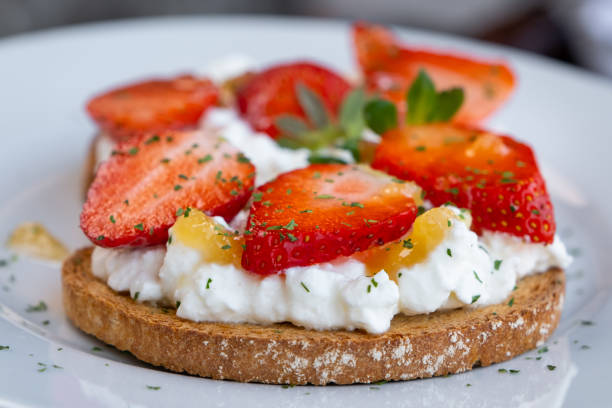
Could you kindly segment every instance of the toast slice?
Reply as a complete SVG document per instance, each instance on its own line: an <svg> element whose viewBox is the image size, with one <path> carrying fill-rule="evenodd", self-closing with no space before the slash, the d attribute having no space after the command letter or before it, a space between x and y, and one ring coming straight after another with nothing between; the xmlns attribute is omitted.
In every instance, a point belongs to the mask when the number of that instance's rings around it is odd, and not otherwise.
<svg viewBox="0 0 612 408"><path fill-rule="evenodd" d="M390 330L380 336L358 331L316 331L300 328L288 323L263 326L248 324L198 323L176 317L174 310L138 303L128 296L116 293L91 273L91 247L77 251L65 262L62 270L63 302L68 317L80 329L121 350L127 350L141 360L174 371L218 379L277 384L338 384L367 383L385 380L405 380L457 373L510 359L545 342L559 323L564 296L565 278L563 270L555 269L522 279L511 295L513 302L476 309L464 309L413 316L398 315L393 319Z"/></svg>

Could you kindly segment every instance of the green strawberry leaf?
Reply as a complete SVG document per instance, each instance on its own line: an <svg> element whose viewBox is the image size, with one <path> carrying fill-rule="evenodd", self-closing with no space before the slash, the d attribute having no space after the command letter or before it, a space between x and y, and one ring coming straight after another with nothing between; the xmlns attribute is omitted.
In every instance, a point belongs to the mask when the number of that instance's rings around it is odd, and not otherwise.
<svg viewBox="0 0 612 408"><path fill-rule="evenodd" d="M346 164L348 163L346 161L336 157L328 155L317 153L315 152L310 155L308 159L309 163L314 164L327 164L331 163Z"/></svg>
<svg viewBox="0 0 612 408"><path fill-rule="evenodd" d="M296 95L301 106L312 125L316 128L322 128L326 127L330 124L330 120L328 113L324 104L320 97L313 91L302 83L297 83L296 88Z"/></svg>
<svg viewBox="0 0 612 408"><path fill-rule="evenodd" d="M397 110L395 106L392 102L382 99L375 99L368 101L364 108L363 114L368 127L375 132L379 134L382 134L391 129L397 127L398 121L397 114Z"/></svg>
<svg viewBox="0 0 612 408"><path fill-rule="evenodd" d="M286 114L288 115L281 115L276 118L275 123L276 125L282 133L289 136L296 137L301 134L310 130L308 126L304 120L296 116Z"/></svg>
<svg viewBox="0 0 612 408"><path fill-rule="evenodd" d="M436 107L430 119L431 122L448 122L455 115L460 108L464 100L464 93L462 88L452 88L438 93Z"/></svg>
<svg viewBox="0 0 612 408"><path fill-rule="evenodd" d="M360 137L365 127L365 124L363 114L363 110L366 99L365 94L362 88L357 88L349 93L344 99L340 108L339 117L339 122L340 126L348 138Z"/></svg>
<svg viewBox="0 0 612 408"><path fill-rule="evenodd" d="M406 96L407 100L407 111L406 122L410 124L418 124L427 123L428 119L435 108L437 96L434 84L431 79L424 70L420 70L418 75L411 85Z"/></svg>
<svg viewBox="0 0 612 408"><path fill-rule="evenodd" d="M462 88L453 88L439 92L436 91L433 81L425 71L421 69L417 77L411 85L406 95L407 106L406 123L411 124L422 124L436 122L445 122L450 121L460 108L464 100L464 92Z"/></svg>

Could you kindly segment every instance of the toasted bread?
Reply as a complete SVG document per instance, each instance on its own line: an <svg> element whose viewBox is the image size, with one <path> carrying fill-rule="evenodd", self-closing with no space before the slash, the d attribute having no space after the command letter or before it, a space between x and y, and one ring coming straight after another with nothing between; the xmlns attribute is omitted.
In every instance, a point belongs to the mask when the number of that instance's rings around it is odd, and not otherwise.
<svg viewBox="0 0 612 408"><path fill-rule="evenodd" d="M564 296L565 278L563 270L555 269L522 279L511 295L512 302L475 309L464 309L413 316L396 315L387 333L374 335L359 331L317 331L300 328L288 323L263 326L250 324L198 323L176 317L174 310L138 303L126 295L116 293L91 273L91 248L78 250L62 265L63 302L68 316L80 329L121 350L127 350L141 360L173 371L220 379L278 384L335 384L368 383L383 380L405 380L457 373L510 359L545 342L559 323Z"/></svg>

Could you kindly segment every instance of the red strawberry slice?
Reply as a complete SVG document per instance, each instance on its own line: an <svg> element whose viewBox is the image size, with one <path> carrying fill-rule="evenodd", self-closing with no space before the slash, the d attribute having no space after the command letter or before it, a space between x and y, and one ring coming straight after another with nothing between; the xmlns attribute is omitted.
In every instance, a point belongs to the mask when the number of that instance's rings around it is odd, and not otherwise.
<svg viewBox="0 0 612 408"><path fill-rule="evenodd" d="M245 235L246 248L243 253L242 264L245 269L264 275L273 274L293 266L304 266L329 261L341 256L346 256L399 238L409 230L417 214L417 205L421 202L419 189L416 185L398 180L364 166L356 166L336 164L318 164L280 175L277 179L259 187L255 193L247 224L248 229Z"/></svg>
<svg viewBox="0 0 612 408"><path fill-rule="evenodd" d="M471 209L473 217L473 228L478 234L485 230L500 231L522 237L528 236L533 242L552 243L555 231L555 224L552 204L531 148L507 136L502 136L481 130L449 124L438 124L403 128L387 133L377 149L372 166L402 179L414 181L426 191L426 197L435 205L441 205L449 201L460 207Z"/></svg>
<svg viewBox="0 0 612 408"><path fill-rule="evenodd" d="M383 27L364 23L356 23L353 27L353 34L357 57L369 89L380 92L386 97L395 102L402 117L406 110L405 93L422 68L432 79L438 89L446 89L454 87L463 87L465 98L463 105L452 120L459 123L473 124L477 123L499 108L509 96L514 86L514 75L508 66L502 61L475 60L466 56L446 54L411 48L401 45L389 31Z"/></svg>
<svg viewBox="0 0 612 408"><path fill-rule="evenodd" d="M237 105L242 115L251 125L255 130L264 132L275 138L281 134L274 121L281 115L293 115L303 118L307 118L300 104L296 94L296 84L301 83L320 96L329 114L336 115L346 93L351 89L347 81L337 74L322 66L308 62L297 62L289 64L273 66L255 75L237 93Z"/></svg>
<svg viewBox="0 0 612 408"><path fill-rule="evenodd" d="M188 216L190 208L199 209L212 216L223 216L228 221L245 205L251 194L254 182L254 168L245 156L227 142L213 135L198 131L169 131L158 134L138 137L135 143L123 143L109 160L101 165L89 190L81 216L81 227L89 239L97 245L105 247L115 247L122 246L137 247L164 243L168 237L168 228L172 226L178 215Z"/></svg>
<svg viewBox="0 0 612 408"><path fill-rule="evenodd" d="M116 89L98 96L89 101L87 109L93 120L97 122L101 129L107 132L118 141L123 140L137 134L184 128L195 126L206 109L217 102L218 92L214 84L206 79L200 79L190 76L181 76L170 80L152 80L130 85Z"/></svg>

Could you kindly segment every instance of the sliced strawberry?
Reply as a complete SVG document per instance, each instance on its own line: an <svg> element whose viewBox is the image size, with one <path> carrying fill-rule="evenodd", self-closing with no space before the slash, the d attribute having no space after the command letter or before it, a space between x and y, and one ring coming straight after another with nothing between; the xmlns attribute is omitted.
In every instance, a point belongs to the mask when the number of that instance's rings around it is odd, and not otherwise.
<svg viewBox="0 0 612 408"><path fill-rule="evenodd" d="M199 209L212 216L223 216L228 221L245 205L252 192L254 181L254 168L245 156L227 142L212 135L199 131L168 131L158 134L136 138L135 143L121 143L112 157L101 165L89 190L81 216L81 227L89 239L97 245L107 247L127 246L136 247L164 243L168 237L168 228L173 225L178 214L188 216L189 208Z"/></svg>
<svg viewBox="0 0 612 408"><path fill-rule="evenodd" d="M137 134L184 128L195 126L206 109L217 102L218 92L214 84L206 79L200 79L189 76L182 76L169 80L152 80L130 85L116 89L98 96L89 101L87 108L88 112L101 129L107 132L118 141L123 140Z"/></svg>
<svg viewBox="0 0 612 408"><path fill-rule="evenodd" d="M534 242L551 243L554 237L555 225L552 205L533 153L530 147L507 136L502 136L481 130L449 124L437 124L403 128L387 133L377 149L372 166L402 179L414 181L426 191L426 196L435 206L448 202L472 210L474 230L480 234L484 229L504 232L523 237L528 236Z"/></svg>
<svg viewBox="0 0 612 408"><path fill-rule="evenodd" d="M280 115L293 115L303 118L307 118L296 96L296 85L301 83L316 93L322 100L329 114L336 115L345 95L350 89L348 82L339 75L324 67L310 62L299 62L290 64L273 66L255 75L237 93L237 105L243 117L258 131L264 132L275 138L280 134L275 122Z"/></svg>
<svg viewBox="0 0 612 408"><path fill-rule="evenodd" d="M319 164L280 175L277 179L258 187L249 215L242 264L245 269L264 275L276 273L290 267L309 265L329 261L343 255L347 256L375 245L380 245L400 237L409 230L417 213L417 206L420 202L420 190L416 185L398 180L364 166L356 166L336 164Z"/></svg>
<svg viewBox="0 0 612 408"><path fill-rule="evenodd" d="M495 61L475 60L469 57L415 49L401 45L389 31L383 27L364 23L357 23L352 27L357 57L369 89L380 92L386 97L395 102L402 117L406 110L405 95L406 91L421 69L425 70L433 80L437 89L446 89L454 87L463 87L465 98L463 105L453 120L458 123L473 124L477 123L499 108L511 93L515 82L513 73L503 61Z"/></svg>

